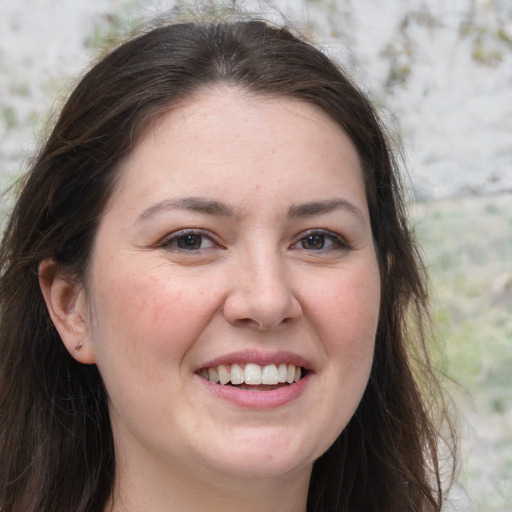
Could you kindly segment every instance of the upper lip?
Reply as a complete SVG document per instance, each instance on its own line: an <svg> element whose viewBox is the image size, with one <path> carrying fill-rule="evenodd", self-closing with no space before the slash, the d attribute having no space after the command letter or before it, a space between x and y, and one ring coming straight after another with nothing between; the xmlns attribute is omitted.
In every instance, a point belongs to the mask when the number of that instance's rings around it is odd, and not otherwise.
<svg viewBox="0 0 512 512"><path fill-rule="evenodd" d="M311 370L312 366L311 362L304 357L292 352L288 351L264 352L256 350L246 350L231 353L220 356L202 363L197 369L216 367L220 365L239 364L254 363L263 366L271 364L292 364Z"/></svg>

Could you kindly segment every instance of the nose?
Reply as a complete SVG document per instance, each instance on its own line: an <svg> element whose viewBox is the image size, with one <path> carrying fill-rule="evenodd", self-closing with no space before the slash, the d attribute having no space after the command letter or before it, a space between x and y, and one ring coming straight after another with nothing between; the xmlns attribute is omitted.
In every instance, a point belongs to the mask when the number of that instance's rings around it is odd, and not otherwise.
<svg viewBox="0 0 512 512"><path fill-rule="evenodd" d="M278 254L266 256L262 255L254 255L237 264L232 274L229 293L225 301L223 311L224 317L231 325L263 331L267 331L299 319L303 313L301 304L293 291L293 280Z"/></svg>

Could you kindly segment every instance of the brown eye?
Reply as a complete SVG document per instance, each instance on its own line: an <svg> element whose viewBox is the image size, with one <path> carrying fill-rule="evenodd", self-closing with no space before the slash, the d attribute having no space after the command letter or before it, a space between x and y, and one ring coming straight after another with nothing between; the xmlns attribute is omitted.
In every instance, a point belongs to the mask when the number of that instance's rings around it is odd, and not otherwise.
<svg viewBox="0 0 512 512"><path fill-rule="evenodd" d="M324 248L325 244L325 239L324 235L317 234L313 234L304 238L300 241L302 249L313 250L319 250Z"/></svg>
<svg viewBox="0 0 512 512"><path fill-rule="evenodd" d="M202 239L202 235L192 234L188 234L176 238L175 241L177 247L181 249L188 250L196 250L201 248Z"/></svg>
<svg viewBox="0 0 512 512"><path fill-rule="evenodd" d="M195 231L181 231L171 235L162 241L161 246L166 249L171 250L189 251L192 252L212 248L216 245L212 238L202 233Z"/></svg>
<svg viewBox="0 0 512 512"><path fill-rule="evenodd" d="M292 247L298 249L310 252L323 252L339 250L345 250L349 248L349 246L341 236L331 232L323 230L311 230L304 233Z"/></svg>

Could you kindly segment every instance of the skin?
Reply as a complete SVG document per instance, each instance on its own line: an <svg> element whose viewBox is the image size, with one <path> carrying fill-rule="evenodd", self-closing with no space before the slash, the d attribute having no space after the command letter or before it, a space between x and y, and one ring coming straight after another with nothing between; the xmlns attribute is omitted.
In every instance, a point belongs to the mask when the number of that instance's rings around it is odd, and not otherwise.
<svg viewBox="0 0 512 512"><path fill-rule="evenodd" d="M157 120L121 165L119 183L100 223L85 285L68 280L50 260L40 265L41 286L51 315L69 352L84 364L97 364L107 387L116 448L116 489L110 505L116 511L186 511L237 510L294 512L306 509L307 488L313 463L345 428L361 399L370 373L379 308L379 275L360 164L356 150L344 131L326 114L312 105L288 98L251 95L228 87L200 93ZM211 360L239 351L270 359L282 351L307 360L308 380L301 393L280 406L247 407L223 399L211 391L197 372ZM193 242L192 248L180 248L186 239Z"/></svg>

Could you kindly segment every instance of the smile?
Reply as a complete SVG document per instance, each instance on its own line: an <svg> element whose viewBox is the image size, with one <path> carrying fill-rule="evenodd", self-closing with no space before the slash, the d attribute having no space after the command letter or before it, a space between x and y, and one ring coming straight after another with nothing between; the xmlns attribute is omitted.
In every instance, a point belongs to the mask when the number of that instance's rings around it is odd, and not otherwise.
<svg viewBox="0 0 512 512"><path fill-rule="evenodd" d="M203 378L214 383L224 385L240 386L244 385L251 386L259 386L263 385L272 386L291 384L299 382L305 371L299 366L284 363L261 365L252 362L244 364L222 364L207 368L201 368L197 373Z"/></svg>

